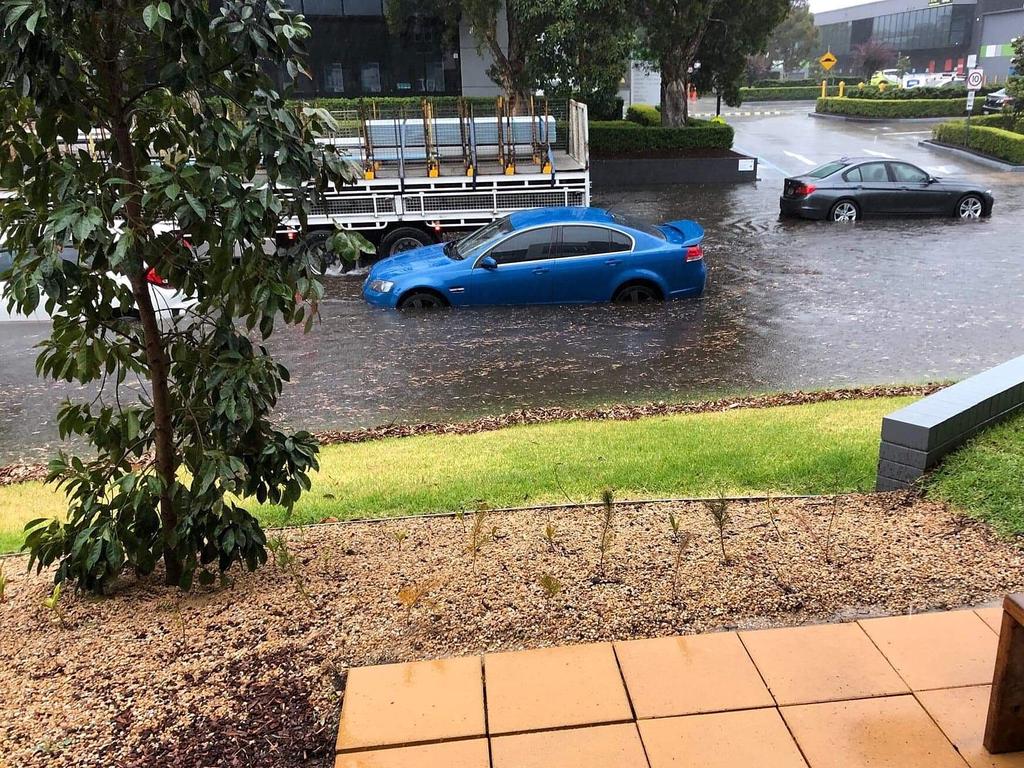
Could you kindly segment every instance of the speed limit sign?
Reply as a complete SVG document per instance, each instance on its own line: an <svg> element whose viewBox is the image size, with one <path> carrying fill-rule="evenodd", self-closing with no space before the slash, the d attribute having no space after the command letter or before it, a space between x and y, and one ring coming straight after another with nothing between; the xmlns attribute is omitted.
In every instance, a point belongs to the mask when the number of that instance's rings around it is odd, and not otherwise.
<svg viewBox="0 0 1024 768"><path fill-rule="evenodd" d="M977 68L971 70L967 76L966 81L967 89L973 91L978 90L982 85L984 77L983 69Z"/></svg>

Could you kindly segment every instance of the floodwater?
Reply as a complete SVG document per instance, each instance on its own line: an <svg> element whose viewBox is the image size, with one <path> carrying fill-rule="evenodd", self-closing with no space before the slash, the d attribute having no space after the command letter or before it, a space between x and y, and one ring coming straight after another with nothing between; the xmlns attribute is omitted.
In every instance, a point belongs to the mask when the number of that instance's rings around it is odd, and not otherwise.
<svg viewBox="0 0 1024 768"><path fill-rule="evenodd" d="M347 428L402 421L460 419L522 407L691 398L723 393L959 378L1022 353L1024 342L1024 246L1021 242L1024 179L989 173L997 200L994 218L976 223L929 219L868 221L849 227L777 219L777 200L783 169L769 164L756 185L641 189L595 194L594 204L657 221L694 217L705 226L709 284L703 298L651 306L509 307L404 315L368 307L359 297L361 278L330 278L321 323L308 334L288 328L275 335L271 347L293 374L277 413L288 425L310 429ZM58 444L53 416L61 397L84 395L74 387L36 380L32 346L48 333L46 324L0 324L0 462L42 458Z"/></svg>

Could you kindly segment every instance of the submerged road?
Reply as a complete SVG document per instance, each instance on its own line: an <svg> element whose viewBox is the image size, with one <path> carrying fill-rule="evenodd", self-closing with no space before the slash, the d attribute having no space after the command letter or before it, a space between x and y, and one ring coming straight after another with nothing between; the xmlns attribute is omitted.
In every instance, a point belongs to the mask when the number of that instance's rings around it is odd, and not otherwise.
<svg viewBox="0 0 1024 768"><path fill-rule="evenodd" d="M688 398L720 393L959 378L1021 353L1024 344L1024 247L1021 243L1024 179L935 154L916 144L930 132L920 123L864 124L820 120L806 116L808 105L772 105L782 115L729 118L737 130L736 147L761 158L759 182L742 186L700 186L595 192L593 204L658 220L695 218L707 229L708 290L702 298L649 307L598 306L493 308L408 316L371 309L359 297L360 278L330 278L320 324L308 335L289 328L276 335L272 347L293 373L278 413L289 424L311 429L356 427L392 421L457 419L528 406ZM979 222L925 219L865 221L851 227L779 219L777 201L782 178L842 155L900 156L941 176L981 176L997 197L994 218ZM33 346L49 331L46 324L0 324L0 462L42 458L58 443L53 416L61 397L83 395L76 388L35 379Z"/></svg>

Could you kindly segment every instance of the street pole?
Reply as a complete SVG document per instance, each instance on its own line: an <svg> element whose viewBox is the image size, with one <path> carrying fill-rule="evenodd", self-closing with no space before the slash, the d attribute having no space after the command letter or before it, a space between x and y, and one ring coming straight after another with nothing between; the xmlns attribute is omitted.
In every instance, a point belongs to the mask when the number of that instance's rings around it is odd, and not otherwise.
<svg viewBox="0 0 1024 768"><path fill-rule="evenodd" d="M721 110L722 96L720 87L716 86L716 94L717 98L716 109L716 116L721 116Z"/></svg>

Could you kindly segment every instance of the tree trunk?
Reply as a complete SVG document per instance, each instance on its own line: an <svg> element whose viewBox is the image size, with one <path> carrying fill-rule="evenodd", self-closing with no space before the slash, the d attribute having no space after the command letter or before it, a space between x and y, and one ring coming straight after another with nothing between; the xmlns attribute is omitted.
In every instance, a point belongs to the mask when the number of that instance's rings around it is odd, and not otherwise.
<svg viewBox="0 0 1024 768"><path fill-rule="evenodd" d="M668 61L664 57L660 63L661 77L661 111L662 125L669 127L684 127L688 116L688 100L686 71L684 67L678 67L674 62Z"/></svg>
<svg viewBox="0 0 1024 768"><path fill-rule="evenodd" d="M174 443L169 386L169 361L146 278L147 265L141 259L129 278L143 330L145 351L149 372L154 423L155 469L162 482L163 489L160 495L159 508L163 541L163 556L166 572L166 583L178 586L183 572L183 563L176 553L173 545L178 519L171 492L176 479L177 459ZM139 166L130 137L130 115L126 113L120 99L120 79L116 71L116 66L112 66L111 92L112 114L110 127L117 146L121 177L126 180L131 191L124 208L127 229L134 233L137 243L151 235L150 228L142 221L139 191ZM116 62L116 55L111 60Z"/></svg>

